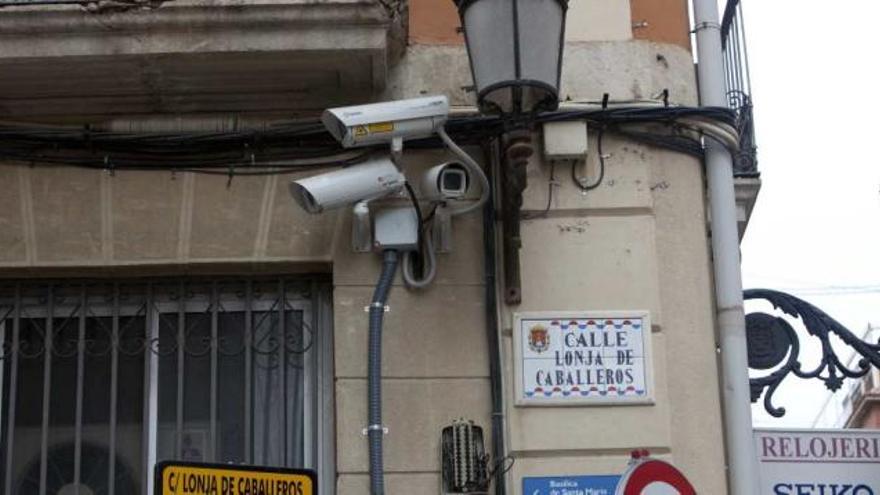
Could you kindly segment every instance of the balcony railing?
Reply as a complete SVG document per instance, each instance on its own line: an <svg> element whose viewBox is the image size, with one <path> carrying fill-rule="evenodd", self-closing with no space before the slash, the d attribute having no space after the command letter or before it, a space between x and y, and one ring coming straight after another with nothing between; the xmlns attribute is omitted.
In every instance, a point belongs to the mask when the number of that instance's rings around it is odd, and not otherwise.
<svg viewBox="0 0 880 495"><path fill-rule="evenodd" d="M757 166L757 153L752 106L750 75L741 0L728 0L722 20L722 44L724 55L725 78L729 106L737 111L740 136L740 148L734 164L734 172L737 177L757 177L759 174Z"/></svg>

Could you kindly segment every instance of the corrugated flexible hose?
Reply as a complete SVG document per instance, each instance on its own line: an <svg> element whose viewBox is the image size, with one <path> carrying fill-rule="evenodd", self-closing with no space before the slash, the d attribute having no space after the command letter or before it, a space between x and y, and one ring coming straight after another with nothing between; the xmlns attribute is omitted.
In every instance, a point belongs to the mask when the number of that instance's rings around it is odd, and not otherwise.
<svg viewBox="0 0 880 495"><path fill-rule="evenodd" d="M368 379L368 432L370 475L370 495L384 495L383 442L381 379L382 328L386 302L393 282L399 259L399 252L392 250L386 250L383 254L383 262L382 271L376 286L369 310Z"/></svg>

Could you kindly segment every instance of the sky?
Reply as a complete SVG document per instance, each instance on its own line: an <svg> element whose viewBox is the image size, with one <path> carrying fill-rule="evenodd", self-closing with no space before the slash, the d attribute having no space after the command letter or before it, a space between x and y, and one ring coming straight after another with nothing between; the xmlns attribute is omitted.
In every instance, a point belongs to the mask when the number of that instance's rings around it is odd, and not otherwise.
<svg viewBox="0 0 880 495"><path fill-rule="evenodd" d="M880 116L880 59L876 20L880 18L880 0L742 0L744 7L756 124L759 163L763 184L742 245L744 288L779 288L811 302L859 335L871 324L880 325L880 130L876 117ZM787 415L779 420L765 414L761 405L752 407L755 426L786 427L811 427L828 394L820 381L807 382L791 376L776 394L777 405L787 406ZM818 349L805 348L805 366L818 364ZM766 310L769 306L748 304L747 311ZM849 356L850 350L841 345L841 355ZM864 288L852 294L851 287Z"/></svg>

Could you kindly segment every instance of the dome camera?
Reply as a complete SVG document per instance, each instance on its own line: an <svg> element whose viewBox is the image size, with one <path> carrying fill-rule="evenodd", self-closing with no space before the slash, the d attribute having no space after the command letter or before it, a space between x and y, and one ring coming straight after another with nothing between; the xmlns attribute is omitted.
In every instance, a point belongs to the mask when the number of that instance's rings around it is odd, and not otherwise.
<svg viewBox="0 0 880 495"><path fill-rule="evenodd" d="M463 199L468 190L470 183L470 176L466 167L462 164L458 162L448 162L430 168L423 176L420 190L424 198L430 201L441 201Z"/></svg>

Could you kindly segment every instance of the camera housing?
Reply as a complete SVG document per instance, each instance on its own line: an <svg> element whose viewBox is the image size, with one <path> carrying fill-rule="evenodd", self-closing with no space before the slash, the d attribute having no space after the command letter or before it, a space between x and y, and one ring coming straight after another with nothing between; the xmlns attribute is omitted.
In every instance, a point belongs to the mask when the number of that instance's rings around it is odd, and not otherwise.
<svg viewBox="0 0 880 495"><path fill-rule="evenodd" d="M325 210L379 198L398 192L405 186L405 176L388 157L377 157L360 164L306 178L293 180L289 185L290 194L303 209L312 214L320 213Z"/></svg>
<svg viewBox="0 0 880 495"><path fill-rule="evenodd" d="M425 200L433 201L442 201L463 199L467 192L470 185L471 178L468 170L464 165L458 162L447 162L442 164L435 166L426 171L422 178L420 190Z"/></svg>
<svg viewBox="0 0 880 495"><path fill-rule="evenodd" d="M381 143L389 143L396 139L402 140L429 137L446 122L449 111L449 101L444 95L419 98L328 109L323 112L321 120L328 131L346 148L371 145Z"/></svg>

